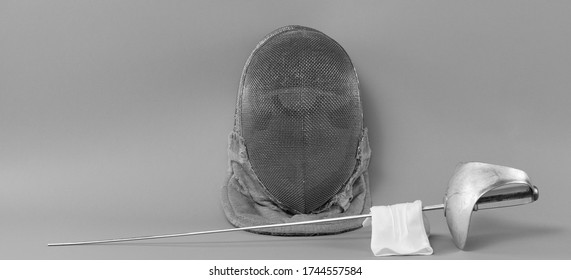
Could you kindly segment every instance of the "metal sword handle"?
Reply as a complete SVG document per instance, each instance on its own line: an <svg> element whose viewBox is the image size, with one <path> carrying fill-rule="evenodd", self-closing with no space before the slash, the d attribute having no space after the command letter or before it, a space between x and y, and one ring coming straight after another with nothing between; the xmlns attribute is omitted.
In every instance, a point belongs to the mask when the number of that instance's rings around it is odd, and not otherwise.
<svg viewBox="0 0 571 280"><path fill-rule="evenodd" d="M539 196L539 191L537 187L524 184L515 184L511 185L508 185L496 188L486 193L481 197L478 200L474 207L473 211L505 207L515 206L530 203L536 201Z"/></svg>

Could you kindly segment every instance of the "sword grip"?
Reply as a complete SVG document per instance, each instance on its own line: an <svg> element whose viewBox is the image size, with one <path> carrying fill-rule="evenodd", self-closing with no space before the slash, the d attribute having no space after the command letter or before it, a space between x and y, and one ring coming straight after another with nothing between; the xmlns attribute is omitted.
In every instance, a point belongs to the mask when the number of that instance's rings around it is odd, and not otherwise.
<svg viewBox="0 0 571 280"><path fill-rule="evenodd" d="M515 185L510 185L499 187L488 192L478 199L478 200L474 207L474 211L488 209L506 207L515 206L530 203L536 201L539 196L539 191L537 187L524 184L517 184Z"/></svg>

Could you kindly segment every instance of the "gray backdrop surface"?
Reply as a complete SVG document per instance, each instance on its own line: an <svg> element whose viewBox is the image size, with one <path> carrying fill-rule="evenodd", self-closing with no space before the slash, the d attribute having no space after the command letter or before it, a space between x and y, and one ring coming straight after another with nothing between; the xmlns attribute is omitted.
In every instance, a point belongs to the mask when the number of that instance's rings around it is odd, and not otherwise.
<svg viewBox="0 0 571 280"><path fill-rule="evenodd" d="M46 243L193 231L230 227L220 207L219 196L227 169L226 140L232 128L236 94L243 64L259 40L276 28L290 24L310 26L330 35L347 50L359 74L364 111L373 153L369 171L374 205L384 205L421 199L426 204L441 203L448 179L459 161L480 161L515 167L526 171L541 191L537 204L475 213L466 251L455 249L441 212L428 213L432 229L431 242L436 254L420 259L571 259L570 185L567 176L571 171L571 16L571 1L19 1L0 1L0 259L374 259L369 249L370 228L339 235L307 238L261 236L245 232L109 245L47 248Z"/></svg>

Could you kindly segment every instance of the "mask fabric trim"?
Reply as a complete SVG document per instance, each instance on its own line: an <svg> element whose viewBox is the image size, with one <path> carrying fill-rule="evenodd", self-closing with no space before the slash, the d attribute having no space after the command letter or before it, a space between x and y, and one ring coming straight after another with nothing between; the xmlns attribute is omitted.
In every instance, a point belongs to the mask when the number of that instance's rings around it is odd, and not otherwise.
<svg viewBox="0 0 571 280"><path fill-rule="evenodd" d="M230 134L228 151L229 167L226 183L222 189L222 207L229 222L237 227L242 227L313 220L363 214L369 210L371 206L367 168L369 163L371 153L368 140L367 130L365 127L356 154L357 163L353 173L343 188L325 204L311 213L307 214L296 213L282 204L270 194L257 177L249 161L244 139L235 130ZM362 227L362 221L356 219L331 223L310 225L300 225L289 227L270 228L253 230L250 232L273 235L294 236L323 235L341 233Z"/></svg>

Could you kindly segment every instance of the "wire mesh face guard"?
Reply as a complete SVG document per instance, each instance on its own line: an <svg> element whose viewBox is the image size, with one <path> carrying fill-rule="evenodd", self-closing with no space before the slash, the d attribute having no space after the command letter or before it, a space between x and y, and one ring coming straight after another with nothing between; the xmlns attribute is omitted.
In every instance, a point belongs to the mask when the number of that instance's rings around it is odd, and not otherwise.
<svg viewBox="0 0 571 280"><path fill-rule="evenodd" d="M363 126L363 117L359 93L357 74L349 57L342 47L328 36L314 29L298 26L286 26L267 35L255 48L245 65L238 94L234 130L231 134L229 148L230 172L227 183L223 190L223 206L229 221L239 227L260 224L314 219L318 216L329 217L358 214L368 210L370 204L366 169L370 155L366 130ZM291 235L322 234L341 232L359 227L357 223L338 226L329 225L327 230L309 227L300 229L269 229L262 233Z"/></svg>

